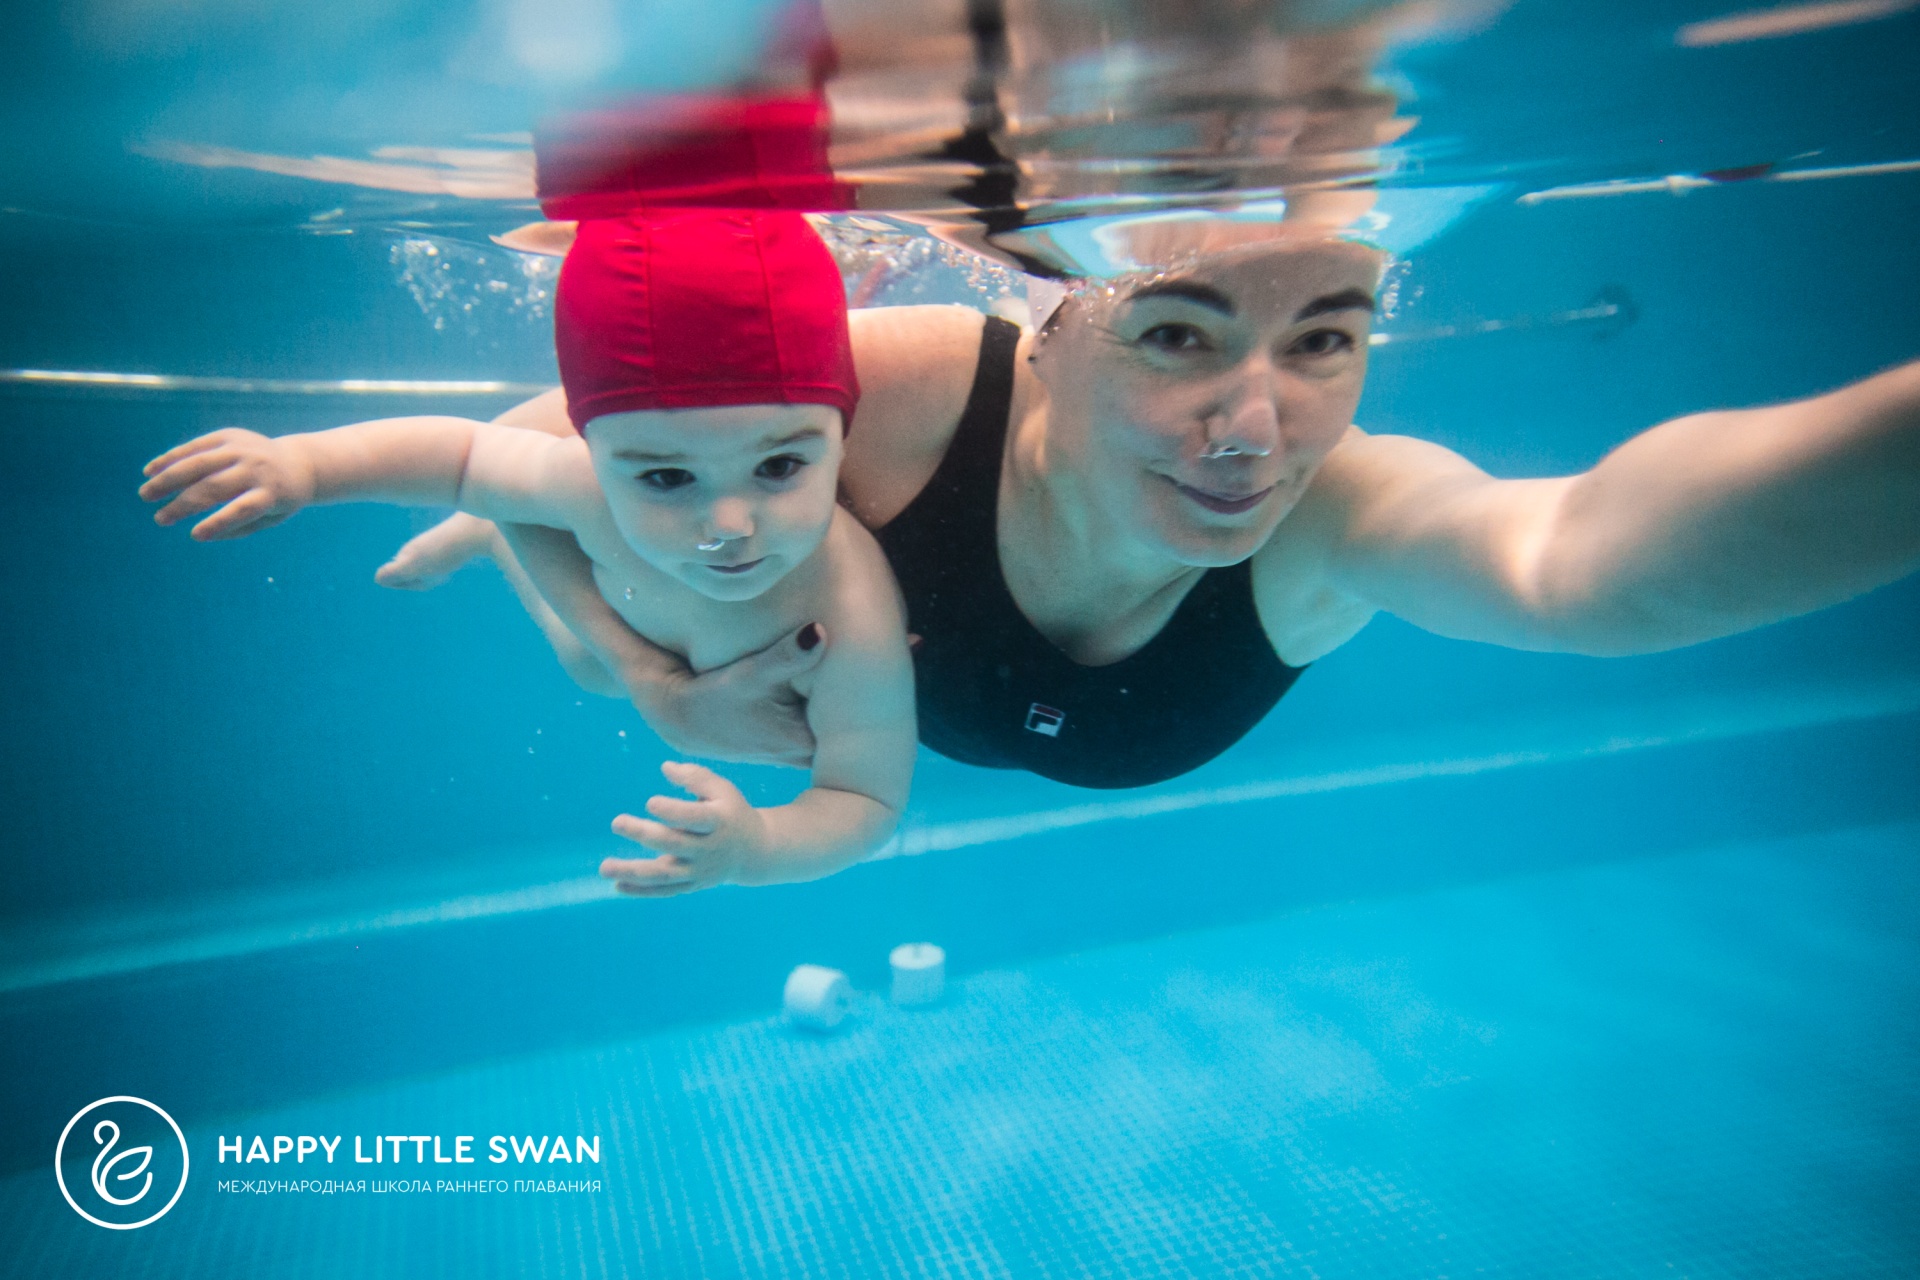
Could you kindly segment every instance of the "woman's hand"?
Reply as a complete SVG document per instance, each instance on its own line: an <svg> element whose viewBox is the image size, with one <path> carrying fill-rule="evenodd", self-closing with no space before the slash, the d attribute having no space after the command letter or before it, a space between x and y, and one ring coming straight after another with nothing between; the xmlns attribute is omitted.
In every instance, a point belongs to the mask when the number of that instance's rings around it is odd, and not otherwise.
<svg viewBox="0 0 1920 1280"><path fill-rule="evenodd" d="M698 675L676 659L651 646L624 649L612 667L650 727L674 750L717 760L805 768L811 765L816 742L807 721L805 700L795 693L792 681L812 670L826 653L824 630L810 623L764 649ZM607 646L600 646L602 660L610 656Z"/></svg>
<svg viewBox="0 0 1920 1280"><path fill-rule="evenodd" d="M677 752L733 762L807 767L813 758L814 741L806 720L804 700L794 692L793 682L813 669L825 654L824 631L811 624L724 667L696 674L680 656L641 637L603 598L589 563L572 535L561 530L509 524L500 531L546 606L610 674L656 734ZM526 599L531 611L539 599Z"/></svg>
<svg viewBox="0 0 1920 1280"><path fill-rule="evenodd" d="M296 444L231 427L199 437L153 459L143 470L148 478L138 492L149 503L172 498L154 517L158 525L170 525L215 508L221 508L193 527L191 537L201 541L229 539L249 535L281 523L314 499L315 485L313 466Z"/></svg>
<svg viewBox="0 0 1920 1280"><path fill-rule="evenodd" d="M633 896L666 897L733 882L756 863L766 860L772 844L767 822L731 782L698 764L669 761L660 766L667 780L695 797L654 796L646 804L647 819L623 813L613 821L612 831L654 853L654 857L639 859L606 858L599 874L615 881L620 892Z"/></svg>

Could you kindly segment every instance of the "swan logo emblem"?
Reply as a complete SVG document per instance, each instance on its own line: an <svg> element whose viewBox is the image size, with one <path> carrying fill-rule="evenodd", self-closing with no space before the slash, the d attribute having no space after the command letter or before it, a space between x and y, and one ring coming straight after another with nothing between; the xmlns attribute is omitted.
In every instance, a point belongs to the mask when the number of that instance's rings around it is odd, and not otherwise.
<svg viewBox="0 0 1920 1280"><path fill-rule="evenodd" d="M141 1098L121 1095L99 1099L76 1113L67 1123L56 1146L55 1173L64 1199L80 1216L105 1229L129 1230L147 1226L169 1212L185 1189L189 1164L187 1145L181 1128L165 1110ZM76 1188L69 1181L69 1158L77 1167L92 1154L83 1180L78 1167L74 1169Z"/></svg>

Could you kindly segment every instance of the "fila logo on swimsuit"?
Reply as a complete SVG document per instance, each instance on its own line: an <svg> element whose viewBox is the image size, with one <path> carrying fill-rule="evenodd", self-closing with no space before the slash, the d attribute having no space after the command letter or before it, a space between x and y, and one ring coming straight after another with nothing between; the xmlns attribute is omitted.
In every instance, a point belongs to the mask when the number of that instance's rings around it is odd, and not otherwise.
<svg viewBox="0 0 1920 1280"><path fill-rule="evenodd" d="M1058 737L1065 720L1065 712L1036 702L1030 705L1025 724L1026 730L1050 737Z"/></svg>

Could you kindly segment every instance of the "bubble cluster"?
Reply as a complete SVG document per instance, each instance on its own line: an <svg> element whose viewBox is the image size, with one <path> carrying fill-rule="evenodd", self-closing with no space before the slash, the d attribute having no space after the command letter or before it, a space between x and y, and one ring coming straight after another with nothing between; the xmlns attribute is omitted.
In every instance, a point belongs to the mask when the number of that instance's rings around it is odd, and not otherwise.
<svg viewBox="0 0 1920 1280"><path fill-rule="evenodd" d="M489 249L439 237L410 236L395 242L388 252L398 283L408 291L437 332L456 331L477 337L502 325L543 326L550 321L560 262L559 258Z"/></svg>
<svg viewBox="0 0 1920 1280"><path fill-rule="evenodd" d="M847 284L850 305L858 307L958 301L989 312L1025 300L1026 277L981 255L956 247L911 224L865 215L841 215L815 220L818 229L840 267Z"/></svg>

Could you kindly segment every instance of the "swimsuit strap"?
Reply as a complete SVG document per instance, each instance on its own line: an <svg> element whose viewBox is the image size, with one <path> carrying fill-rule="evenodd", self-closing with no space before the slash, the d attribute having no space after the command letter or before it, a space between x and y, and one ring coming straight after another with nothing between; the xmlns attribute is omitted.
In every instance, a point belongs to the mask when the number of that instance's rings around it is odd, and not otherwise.
<svg viewBox="0 0 1920 1280"><path fill-rule="evenodd" d="M914 655L922 743L951 758L989 767L1021 768L1080 786L1125 788L1176 776L1218 755L1252 728L1300 674L1277 659L1257 615L1249 562L1208 571L1193 585L1159 633L1129 657L1097 668L1076 664L1032 625L1007 587L998 554L997 508L1021 330L1002 319L986 319L973 386L946 453L927 485L895 519L875 532L907 602L909 626L923 638Z"/></svg>
<svg viewBox="0 0 1920 1280"><path fill-rule="evenodd" d="M991 315L984 322L977 366L970 393L946 453L930 481L909 509L919 518L933 516L953 534L977 545L984 531L986 547L997 547L997 496L1015 383L1015 363L1022 330L1013 323Z"/></svg>

